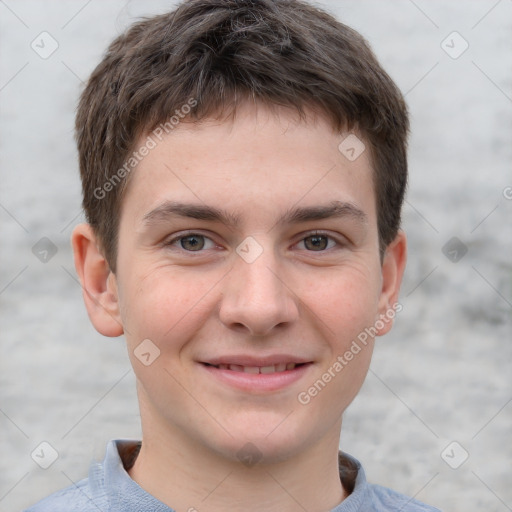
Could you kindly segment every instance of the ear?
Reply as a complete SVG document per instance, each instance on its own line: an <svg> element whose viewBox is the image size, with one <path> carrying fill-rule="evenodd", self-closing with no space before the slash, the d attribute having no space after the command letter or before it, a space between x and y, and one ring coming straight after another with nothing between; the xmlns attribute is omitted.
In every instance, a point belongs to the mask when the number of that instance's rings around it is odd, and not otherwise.
<svg viewBox="0 0 512 512"><path fill-rule="evenodd" d="M75 267L82 287L84 300L89 317L96 330L105 336L114 337L120 336L124 332L120 316L117 285L116 277L111 271L107 262L99 248L99 244L93 230L89 224L79 224L73 231L71 240L74 254Z"/></svg>
<svg viewBox="0 0 512 512"><path fill-rule="evenodd" d="M377 332L377 336L381 336L389 332L393 324L393 319L396 313L402 310L402 306L398 302L398 298L402 279L406 264L407 254L407 245L405 233L400 229L393 241L387 247L384 255L381 269L382 275L382 286L379 301L379 317L376 321Z"/></svg>

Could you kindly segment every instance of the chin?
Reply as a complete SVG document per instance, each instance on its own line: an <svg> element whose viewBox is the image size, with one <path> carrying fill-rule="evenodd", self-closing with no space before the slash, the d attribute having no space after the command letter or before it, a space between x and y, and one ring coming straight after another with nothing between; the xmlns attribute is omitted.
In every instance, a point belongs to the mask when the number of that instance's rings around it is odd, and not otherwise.
<svg viewBox="0 0 512 512"><path fill-rule="evenodd" d="M284 461L304 451L306 446L313 443L315 439L321 437L322 433L309 432L304 422L297 423L297 419L292 412L287 418L287 414L264 414L260 413L245 415L244 421L230 422L229 435L226 435L216 443L214 450L225 458L251 466L257 464L276 464ZM287 425L288 417L290 420Z"/></svg>

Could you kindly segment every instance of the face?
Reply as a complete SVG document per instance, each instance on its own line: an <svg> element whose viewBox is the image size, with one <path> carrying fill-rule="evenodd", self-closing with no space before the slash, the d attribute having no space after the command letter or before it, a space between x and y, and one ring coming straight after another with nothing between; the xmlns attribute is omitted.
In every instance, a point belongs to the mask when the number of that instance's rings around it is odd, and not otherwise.
<svg viewBox="0 0 512 512"><path fill-rule="evenodd" d="M199 124L182 124L164 139L137 165L126 193L121 212L116 276L109 277L108 286L118 306L118 321L122 324L137 380L143 425L154 425L233 460L246 443L253 443L268 461L288 457L320 442L340 427L342 413L358 392L368 370L372 349L371 336L355 350L353 342L389 310L396 299L401 273L404 242L402 234L381 262L379 255L376 208L369 151L350 162L337 148L347 134L335 134L326 120L298 121L294 113L281 109L272 113L261 106L239 110L234 121L209 121ZM391 322L379 322L378 335L388 330Z"/></svg>

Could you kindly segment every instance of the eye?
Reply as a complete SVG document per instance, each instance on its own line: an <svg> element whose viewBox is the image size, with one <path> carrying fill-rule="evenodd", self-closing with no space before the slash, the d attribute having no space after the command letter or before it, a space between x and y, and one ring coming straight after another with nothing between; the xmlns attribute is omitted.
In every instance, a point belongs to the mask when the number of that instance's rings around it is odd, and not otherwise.
<svg viewBox="0 0 512 512"><path fill-rule="evenodd" d="M298 243L303 243L305 248L309 251L323 251L331 248L337 245L336 241L330 237L324 234L314 234L306 237Z"/></svg>
<svg viewBox="0 0 512 512"><path fill-rule="evenodd" d="M203 235L193 233L188 235L179 237L169 241L167 245L179 248L189 252L198 252L204 249L211 249L215 247L214 241Z"/></svg>

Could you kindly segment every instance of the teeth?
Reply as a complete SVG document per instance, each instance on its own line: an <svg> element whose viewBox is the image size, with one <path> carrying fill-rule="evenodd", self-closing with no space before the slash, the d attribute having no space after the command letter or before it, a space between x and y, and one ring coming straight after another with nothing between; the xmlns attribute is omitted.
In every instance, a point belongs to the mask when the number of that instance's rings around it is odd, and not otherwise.
<svg viewBox="0 0 512 512"><path fill-rule="evenodd" d="M278 363L280 364L261 367L255 367L245 366L233 364L220 364L216 367L223 370L228 370L253 374L271 374L271 373L288 371L292 370L296 368L296 363Z"/></svg>

